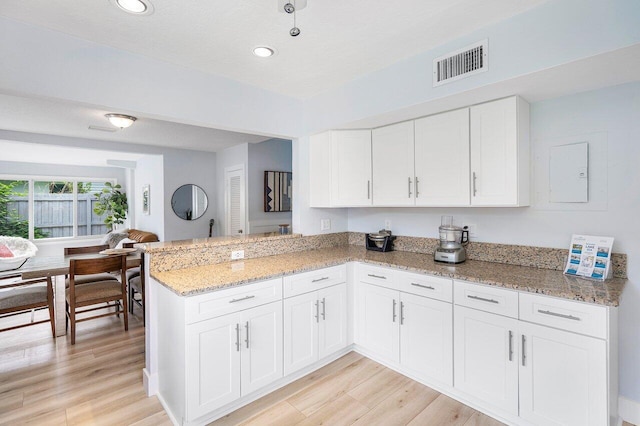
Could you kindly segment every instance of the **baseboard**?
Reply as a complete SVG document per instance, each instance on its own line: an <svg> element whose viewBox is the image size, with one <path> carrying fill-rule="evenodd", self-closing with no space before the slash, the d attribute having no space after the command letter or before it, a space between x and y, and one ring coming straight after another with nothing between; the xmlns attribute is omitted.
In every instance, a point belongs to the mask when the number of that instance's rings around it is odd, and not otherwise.
<svg viewBox="0 0 640 426"><path fill-rule="evenodd" d="M157 375L150 375L147 368L143 368L142 373L143 371L143 386L148 397L158 394L158 388Z"/></svg>
<svg viewBox="0 0 640 426"><path fill-rule="evenodd" d="M157 393L157 397L163 408L170 420L175 426L179 426L180 424L175 417L170 409L170 407L168 406L160 393Z"/></svg>
<svg viewBox="0 0 640 426"><path fill-rule="evenodd" d="M640 425L640 403L623 397L618 397L618 405L619 417L625 421L630 423L634 425Z"/></svg>

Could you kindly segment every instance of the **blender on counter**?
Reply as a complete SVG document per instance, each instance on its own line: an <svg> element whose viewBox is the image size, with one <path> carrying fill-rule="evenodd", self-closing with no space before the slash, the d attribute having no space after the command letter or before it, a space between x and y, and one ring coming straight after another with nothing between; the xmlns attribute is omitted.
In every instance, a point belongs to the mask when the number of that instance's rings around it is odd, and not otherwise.
<svg viewBox="0 0 640 426"><path fill-rule="evenodd" d="M468 226L463 227L453 226L453 216L442 216L441 221L441 225L439 228L439 246L435 249L434 256L435 261L455 264L464 262L466 259L466 252L465 247L469 241Z"/></svg>

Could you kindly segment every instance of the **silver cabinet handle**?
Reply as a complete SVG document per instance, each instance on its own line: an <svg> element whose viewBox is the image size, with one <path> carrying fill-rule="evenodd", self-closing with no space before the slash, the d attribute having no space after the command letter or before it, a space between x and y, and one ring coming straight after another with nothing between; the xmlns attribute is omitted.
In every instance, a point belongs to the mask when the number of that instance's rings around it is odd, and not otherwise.
<svg viewBox="0 0 640 426"><path fill-rule="evenodd" d="M510 329L509 332L509 351L508 358L509 356L509 361L512 361L513 353L513 333Z"/></svg>
<svg viewBox="0 0 640 426"><path fill-rule="evenodd" d="M255 295L250 295L237 299L233 299L228 302L230 303L234 303L244 301L250 299L255 298Z"/></svg>
<svg viewBox="0 0 640 426"><path fill-rule="evenodd" d="M473 196L476 196L477 191L476 186L476 178L477 180L476 172L473 172L472 174L473 178L472 180Z"/></svg>
<svg viewBox="0 0 640 426"><path fill-rule="evenodd" d="M396 305L397 303L395 299L393 299L392 320L392 322L395 322L396 320L397 315L396 314Z"/></svg>
<svg viewBox="0 0 640 426"><path fill-rule="evenodd" d="M329 279L329 277L323 277L321 278L312 280L312 284L313 283L324 281Z"/></svg>
<svg viewBox="0 0 640 426"><path fill-rule="evenodd" d="M412 181L410 177L408 177L408 198L411 198L411 193L412 195L411 189L411 185Z"/></svg>
<svg viewBox="0 0 640 426"><path fill-rule="evenodd" d="M526 360L526 353L525 349L526 339L525 335L523 335L521 336L522 346L522 366L525 366Z"/></svg>
<svg viewBox="0 0 640 426"><path fill-rule="evenodd" d="M367 199L370 199L371 197L371 189L370 180L368 180L367 183Z"/></svg>
<svg viewBox="0 0 640 426"><path fill-rule="evenodd" d="M568 319L572 320L581 321L581 318L571 315L558 313L546 310L538 310L538 313Z"/></svg>
<svg viewBox="0 0 640 426"><path fill-rule="evenodd" d="M322 319L325 320L326 320L326 302L325 298L323 298L321 304L322 302Z"/></svg>
<svg viewBox="0 0 640 426"><path fill-rule="evenodd" d="M239 353L240 350L240 328L239 324L236 324L236 348Z"/></svg>
<svg viewBox="0 0 640 426"><path fill-rule="evenodd" d="M246 339L245 341L247 350L249 347L249 322L247 321L245 325L246 331Z"/></svg>
<svg viewBox="0 0 640 426"><path fill-rule="evenodd" d="M400 302L400 325L403 325L404 323L404 303L402 302Z"/></svg>
<svg viewBox="0 0 640 426"><path fill-rule="evenodd" d="M492 303L499 304L500 302L494 299L489 299L473 295L467 295L468 298L482 301Z"/></svg>
<svg viewBox="0 0 640 426"><path fill-rule="evenodd" d="M386 279L386 277L385 276L381 276L372 274L368 274L369 277L381 279Z"/></svg>
<svg viewBox="0 0 640 426"><path fill-rule="evenodd" d="M418 198L419 196L419 180L417 176L415 178L415 197Z"/></svg>
<svg viewBox="0 0 640 426"><path fill-rule="evenodd" d="M315 304L316 312L315 316L317 324L318 322L319 324L319 302L316 300Z"/></svg>
<svg viewBox="0 0 640 426"><path fill-rule="evenodd" d="M424 285L417 283L413 283L412 281L411 285L414 286L431 290L435 290L435 288L431 286Z"/></svg>

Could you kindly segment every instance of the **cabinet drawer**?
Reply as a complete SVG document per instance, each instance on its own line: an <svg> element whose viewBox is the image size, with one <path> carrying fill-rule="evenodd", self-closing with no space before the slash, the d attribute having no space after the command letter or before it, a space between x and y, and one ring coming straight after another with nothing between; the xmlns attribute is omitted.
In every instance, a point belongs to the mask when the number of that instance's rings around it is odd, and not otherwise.
<svg viewBox="0 0 640 426"><path fill-rule="evenodd" d="M270 280L263 281L232 288L213 292L188 298L186 302L186 322L189 324L216 317L230 313L277 301L282 299L282 278L278 278Z"/></svg>
<svg viewBox="0 0 640 426"><path fill-rule="evenodd" d="M346 264L333 267L325 268L284 277L284 297L286 298L306 293L330 286L346 282Z"/></svg>
<svg viewBox="0 0 640 426"><path fill-rule="evenodd" d="M397 289L398 287L395 278L396 271L380 267L364 264L358 264L358 281L373 284L392 289Z"/></svg>
<svg viewBox="0 0 640 426"><path fill-rule="evenodd" d="M522 320L604 339L607 339L607 311L606 307L533 294L521 293L519 301L520 309L520 319Z"/></svg>
<svg viewBox="0 0 640 426"><path fill-rule="evenodd" d="M454 300L455 304L505 316L518 319L518 292L516 291L462 281L454 280Z"/></svg>
<svg viewBox="0 0 640 426"><path fill-rule="evenodd" d="M398 284L399 290L408 293L414 294L452 303L453 299L453 280L445 278L421 274L405 272L397 272L396 277Z"/></svg>

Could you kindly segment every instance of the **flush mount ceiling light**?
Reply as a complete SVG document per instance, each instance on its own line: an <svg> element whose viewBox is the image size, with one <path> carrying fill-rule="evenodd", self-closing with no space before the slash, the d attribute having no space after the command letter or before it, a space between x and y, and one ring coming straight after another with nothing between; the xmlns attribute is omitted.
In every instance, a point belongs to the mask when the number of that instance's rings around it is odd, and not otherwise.
<svg viewBox="0 0 640 426"><path fill-rule="evenodd" d="M109 0L114 4L122 10L129 13L137 15L150 15L153 11L153 7L151 3L147 0Z"/></svg>
<svg viewBox="0 0 640 426"><path fill-rule="evenodd" d="M121 114L110 113L104 115L109 120L111 124L122 129L130 127L138 118L132 116Z"/></svg>
<svg viewBox="0 0 640 426"><path fill-rule="evenodd" d="M296 37L300 35L301 31L296 25L296 12L304 9L307 5L307 0L278 0L278 10L285 13L289 14L293 14L294 26L290 29L289 33L292 37Z"/></svg>
<svg viewBox="0 0 640 426"><path fill-rule="evenodd" d="M258 46L253 49L253 53L257 56L262 58L266 58L271 56L275 53L274 49L271 48L266 46Z"/></svg>

